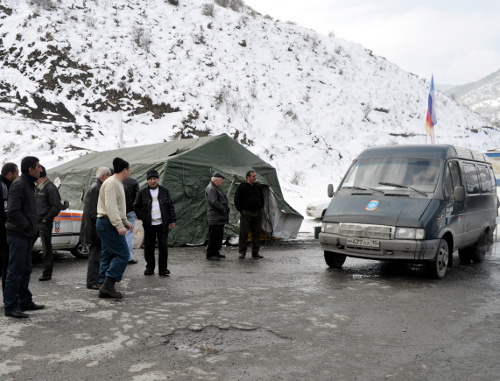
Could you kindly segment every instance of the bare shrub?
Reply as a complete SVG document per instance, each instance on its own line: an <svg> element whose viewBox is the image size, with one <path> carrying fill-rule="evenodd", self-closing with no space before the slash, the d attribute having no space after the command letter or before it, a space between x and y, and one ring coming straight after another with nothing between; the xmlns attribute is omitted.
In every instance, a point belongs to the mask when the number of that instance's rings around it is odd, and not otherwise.
<svg viewBox="0 0 500 381"><path fill-rule="evenodd" d="M297 121L298 119L298 117L296 113L291 109L290 109L286 111L285 111L284 115L294 121Z"/></svg>
<svg viewBox="0 0 500 381"><path fill-rule="evenodd" d="M328 32L328 37L335 37L335 33L334 30L332 30Z"/></svg>
<svg viewBox="0 0 500 381"><path fill-rule="evenodd" d="M245 5L243 0L232 0L229 6L233 11L238 12L242 9Z"/></svg>
<svg viewBox="0 0 500 381"><path fill-rule="evenodd" d="M220 108L223 103L227 100L229 96L228 89L224 86L218 91L216 93L214 97L215 101L215 108L218 109Z"/></svg>
<svg viewBox="0 0 500 381"><path fill-rule="evenodd" d="M144 28L140 27L135 27L132 31L132 36L133 40L137 45L138 47L143 48L149 53L150 51L150 46L152 42L152 40L149 34Z"/></svg>
<svg viewBox="0 0 500 381"><path fill-rule="evenodd" d="M290 180L291 184L295 185L299 185L303 182L304 178L304 172L298 170L294 170L294 172Z"/></svg>
<svg viewBox="0 0 500 381"><path fill-rule="evenodd" d="M178 0L167 0L168 3L175 6L178 6L179 2Z"/></svg>
<svg viewBox="0 0 500 381"><path fill-rule="evenodd" d="M368 116L369 114L372 110L373 109L371 104L369 103L365 104L361 104L363 105L363 110L362 108L363 114L363 118L364 120L368 120Z"/></svg>
<svg viewBox="0 0 500 381"><path fill-rule="evenodd" d="M271 15L267 14L262 17L267 20L271 20L272 22L273 18Z"/></svg>
<svg viewBox="0 0 500 381"><path fill-rule="evenodd" d="M238 26L243 27L248 25L249 17L245 15L244 15L240 17L238 21Z"/></svg>
<svg viewBox="0 0 500 381"><path fill-rule="evenodd" d="M231 1L232 0L214 0L214 3L224 8L226 8L230 5Z"/></svg>
<svg viewBox="0 0 500 381"><path fill-rule="evenodd" d="M49 139L48 143L51 150L53 150L56 146L57 144L55 140L53 139Z"/></svg>
<svg viewBox="0 0 500 381"><path fill-rule="evenodd" d="M60 3L60 0L29 0L28 2L31 6L43 9L48 10L56 9Z"/></svg>
<svg viewBox="0 0 500 381"><path fill-rule="evenodd" d="M213 3L204 3L202 6L202 15L213 17L214 17L215 13L215 7Z"/></svg>

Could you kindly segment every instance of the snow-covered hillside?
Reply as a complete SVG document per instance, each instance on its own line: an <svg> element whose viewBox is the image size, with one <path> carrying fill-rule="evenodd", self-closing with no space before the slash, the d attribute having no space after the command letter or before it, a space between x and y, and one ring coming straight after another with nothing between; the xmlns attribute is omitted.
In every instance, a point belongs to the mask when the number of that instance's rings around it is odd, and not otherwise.
<svg viewBox="0 0 500 381"><path fill-rule="evenodd" d="M478 81L455 87L444 92L460 103L466 106L485 117L491 123L499 127L500 127L500 70L499 70Z"/></svg>
<svg viewBox="0 0 500 381"><path fill-rule="evenodd" d="M368 146L426 142L424 119L427 107L428 81L406 72L361 46L295 25L276 21L245 6L240 0L178 0L119 0L3 0L0 10L0 163L19 160L27 154L37 155L48 168L94 150L98 151L188 137L226 132L262 158L277 167L286 198L302 213L307 202L325 197L327 183L337 183L356 154ZM484 150L498 146L500 130L438 91L436 141Z"/></svg>

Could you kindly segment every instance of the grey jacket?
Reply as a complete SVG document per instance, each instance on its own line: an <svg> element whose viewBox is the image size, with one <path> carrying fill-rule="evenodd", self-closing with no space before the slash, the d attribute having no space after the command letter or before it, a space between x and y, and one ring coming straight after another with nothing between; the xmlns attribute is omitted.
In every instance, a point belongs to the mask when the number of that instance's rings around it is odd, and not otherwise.
<svg viewBox="0 0 500 381"><path fill-rule="evenodd" d="M211 181L207 187L205 191L205 195L207 207L207 217L209 225L222 225L229 222L229 206L227 198L223 193L221 189L218 187Z"/></svg>
<svg viewBox="0 0 500 381"><path fill-rule="evenodd" d="M100 245L100 240L96 230L97 210L97 206L102 180L97 179L89 188L85 196L82 220L80 234L80 239L81 243L89 245Z"/></svg>
<svg viewBox="0 0 500 381"><path fill-rule="evenodd" d="M35 191L37 202L37 209L38 223L45 219L46 223L52 223L54 218L58 215L62 208L61 199L59 192L56 186L47 178L43 183L39 184L35 187Z"/></svg>

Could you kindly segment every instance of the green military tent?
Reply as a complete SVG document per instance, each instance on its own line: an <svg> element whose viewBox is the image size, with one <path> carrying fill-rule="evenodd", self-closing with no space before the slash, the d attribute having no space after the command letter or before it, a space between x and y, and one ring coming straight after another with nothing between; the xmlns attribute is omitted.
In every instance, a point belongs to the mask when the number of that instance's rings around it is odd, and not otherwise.
<svg viewBox="0 0 500 381"><path fill-rule="evenodd" d="M208 228L204 192L213 172L220 172L227 178L222 187L229 200L231 209L230 221L225 228L226 237L238 236L238 226L239 214L234 206L234 195L237 185L245 180L245 174L251 168L257 173L258 181L263 184L266 201L263 229L270 236L278 238L296 238L303 217L284 200L275 168L265 162L225 134L216 136L178 140L169 142L125 148L103 152L91 153L49 170L49 176L54 180L58 178L61 184L59 189L63 199L70 201L71 208L83 209L84 195L90 184L95 181L95 174L98 167L105 166L112 167L112 162L115 157L121 157L129 162L132 170L132 177L137 179L141 188L147 185L146 172L150 169L155 169L159 172L161 185L167 186L173 195L178 221L177 226L169 235L169 244L175 246L191 244L196 245L203 244L207 238Z"/></svg>

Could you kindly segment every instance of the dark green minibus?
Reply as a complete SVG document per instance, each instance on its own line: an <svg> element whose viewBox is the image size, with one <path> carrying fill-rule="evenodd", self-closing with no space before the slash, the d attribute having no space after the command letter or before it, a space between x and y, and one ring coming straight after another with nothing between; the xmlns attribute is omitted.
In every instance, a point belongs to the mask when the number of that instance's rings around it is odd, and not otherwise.
<svg viewBox="0 0 500 381"><path fill-rule="evenodd" d="M334 194L333 187L329 184L329 197L334 196L324 216L319 240L326 262L330 267L341 268L347 257L426 263L433 277L443 278L451 262L453 253L458 250L460 260L464 262L482 262L487 252L491 249L498 211L498 202L495 177L489 159L482 153L449 145L398 145L370 148L363 151L353 162Z"/></svg>

